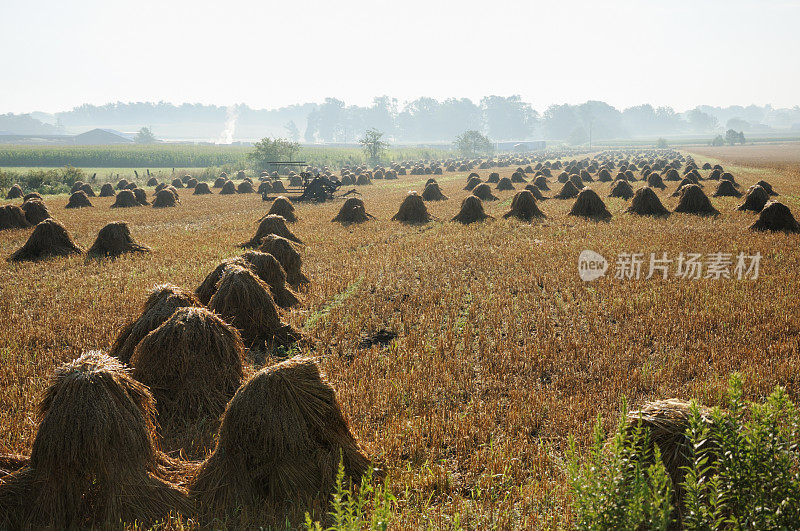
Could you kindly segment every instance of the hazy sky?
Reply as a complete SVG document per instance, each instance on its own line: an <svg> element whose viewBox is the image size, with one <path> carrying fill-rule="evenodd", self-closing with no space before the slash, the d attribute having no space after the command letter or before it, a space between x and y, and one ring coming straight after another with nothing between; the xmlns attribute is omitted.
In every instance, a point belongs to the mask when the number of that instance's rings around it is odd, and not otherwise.
<svg viewBox="0 0 800 531"><path fill-rule="evenodd" d="M684 110L699 104L747 104L800 105L800 0L645 0L473 1L403 0L263 1L141 0L0 0L0 112L61 111L83 103L101 104L116 101L158 101L249 105L255 108L271 108L333 96L355 104L368 104L373 96L387 94L403 102L423 95L437 98L519 94L541 111L552 103L576 103L598 98L620 108L646 102Z"/></svg>

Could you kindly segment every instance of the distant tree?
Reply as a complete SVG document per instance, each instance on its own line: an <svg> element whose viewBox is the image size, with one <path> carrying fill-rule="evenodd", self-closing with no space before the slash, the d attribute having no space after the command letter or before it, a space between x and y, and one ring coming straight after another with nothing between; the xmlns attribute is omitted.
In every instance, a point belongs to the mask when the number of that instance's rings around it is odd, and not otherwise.
<svg viewBox="0 0 800 531"><path fill-rule="evenodd" d="M545 133L549 139L563 140L568 138L575 130L581 126L581 122L575 107L567 103L562 105L551 105L545 112L543 116Z"/></svg>
<svg viewBox="0 0 800 531"><path fill-rule="evenodd" d="M580 120L584 130L591 133L591 140L618 138L624 135L625 131L623 126L622 115L617 109L603 102L599 101L590 100L576 107L576 113Z"/></svg>
<svg viewBox="0 0 800 531"><path fill-rule="evenodd" d="M61 178L63 183L71 187L78 181L86 181L86 175L82 169L67 165L62 170L62 176Z"/></svg>
<svg viewBox="0 0 800 531"><path fill-rule="evenodd" d="M443 138L442 134L439 120L441 105L437 100L427 97L421 97L406 104L403 109L398 115L397 119L400 130L405 138L421 141L431 141Z"/></svg>
<svg viewBox="0 0 800 531"><path fill-rule="evenodd" d="M679 130L683 124L680 116L673 108L666 106L661 106L656 109L656 117L659 125L658 126L662 131L669 132L673 132Z"/></svg>
<svg viewBox="0 0 800 531"><path fill-rule="evenodd" d="M742 131L746 129L750 129L751 124L745 120L740 118L737 117L729 119L726 123L726 128L731 129Z"/></svg>
<svg viewBox="0 0 800 531"><path fill-rule="evenodd" d="M322 104L308 115L308 127L306 131L306 140L315 136L321 140L327 142L341 141L345 139L348 125L348 118L344 102L335 98L326 98L323 104Z"/></svg>
<svg viewBox="0 0 800 531"><path fill-rule="evenodd" d="M647 104L637 106L628 108L622 112L622 126L628 135L639 136L674 133L679 131L682 125L680 117L671 107L661 107L655 108L651 105Z"/></svg>
<svg viewBox="0 0 800 531"><path fill-rule="evenodd" d="M497 139L516 140L523 140L529 138L539 120L539 116L529 103L524 102L519 95L505 97L492 95L481 99L480 105L485 121L488 134Z"/></svg>
<svg viewBox="0 0 800 531"><path fill-rule="evenodd" d="M366 131L363 137L359 140L359 144L361 144L367 158L372 164L379 162L382 154L388 146L388 144L381 140L383 133L374 128Z"/></svg>
<svg viewBox="0 0 800 531"><path fill-rule="evenodd" d="M157 141L156 137L148 127L142 127L137 133L134 139L135 143L144 144L149 144L156 143Z"/></svg>
<svg viewBox="0 0 800 531"><path fill-rule="evenodd" d="M476 130L468 130L459 135L454 142L455 147L463 157L475 157L481 155L488 155L492 153L494 149L493 143L487 137Z"/></svg>
<svg viewBox="0 0 800 531"><path fill-rule="evenodd" d="M0 169L0 193L5 194L12 185L13 182L16 177L16 175L6 170Z"/></svg>
<svg viewBox="0 0 800 531"><path fill-rule="evenodd" d="M657 139L656 144L656 148L663 149L667 148L668 144L666 139L662 137L661 137Z"/></svg>
<svg viewBox="0 0 800 531"><path fill-rule="evenodd" d="M659 129L655 110L649 103L637 106L626 108L622 113L623 124L629 134L636 135L659 132L663 132Z"/></svg>
<svg viewBox="0 0 800 531"><path fill-rule="evenodd" d="M39 134L58 134L62 128L45 123L31 116L30 114L16 115L9 113L7 114L0 114L0 131L5 131L14 134L22 135Z"/></svg>
<svg viewBox="0 0 800 531"><path fill-rule="evenodd" d="M443 139L452 139L465 130L481 130L483 123L482 109L467 98L450 98L440 103L432 98L422 97L407 103L395 117L397 137L421 142L428 141L439 141ZM375 126L375 122L370 122L370 126Z"/></svg>
<svg viewBox="0 0 800 531"><path fill-rule="evenodd" d="M292 161L295 154L299 151L300 147L298 143L285 139L278 138L274 139L267 137L256 143L252 151L247 156L255 170L271 170L275 168L270 162L288 161Z"/></svg>
<svg viewBox="0 0 800 531"><path fill-rule="evenodd" d="M359 113L364 123L370 127L383 131L386 135L390 137L394 135L396 126L396 119L398 112L398 100L387 96L374 97L371 107L362 108Z"/></svg>
<svg viewBox="0 0 800 531"><path fill-rule="evenodd" d="M719 124L718 120L713 116L698 109L692 109L687 115L689 123L694 130L698 132L707 132L712 131L718 128Z"/></svg>
<svg viewBox="0 0 800 531"><path fill-rule="evenodd" d="M711 145L716 147L723 146L724 144L724 140L722 136L718 135L711 141Z"/></svg>
<svg viewBox="0 0 800 531"><path fill-rule="evenodd" d="M578 145L582 144L587 143L589 139L588 134L586 130L583 126L578 126L572 131L566 140L569 144L574 145Z"/></svg>
<svg viewBox="0 0 800 531"><path fill-rule="evenodd" d="M483 121L482 111L480 107L467 98L449 98L440 104L438 121L439 125L437 130L441 138L453 138L463 131L472 130L481 130Z"/></svg>
<svg viewBox="0 0 800 531"><path fill-rule="evenodd" d="M318 116L314 114L314 111L307 116L307 124L306 129L303 136L306 143L311 143L315 142L316 138L316 134L318 130Z"/></svg>
<svg viewBox="0 0 800 531"><path fill-rule="evenodd" d="M292 120L283 125L285 129L290 140L294 142L299 141L300 137L300 131L299 129L293 120Z"/></svg>
<svg viewBox="0 0 800 531"><path fill-rule="evenodd" d="M739 143L744 144L745 140L743 132L738 132L732 129L728 129L726 132L725 140L728 144L733 145Z"/></svg>

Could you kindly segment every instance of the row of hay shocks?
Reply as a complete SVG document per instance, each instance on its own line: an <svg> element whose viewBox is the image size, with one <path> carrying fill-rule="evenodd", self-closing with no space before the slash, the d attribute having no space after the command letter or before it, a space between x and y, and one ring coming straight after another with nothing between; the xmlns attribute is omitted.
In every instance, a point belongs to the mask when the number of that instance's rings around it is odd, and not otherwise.
<svg viewBox="0 0 800 531"><path fill-rule="evenodd" d="M633 200L626 212L642 215L665 216L669 214L654 189L665 189L664 181L678 181L677 159L669 164L653 163L654 167L666 168L662 175L652 170L647 162L641 162L641 171L647 185L635 192L629 183L637 181L631 169L637 166L636 162L622 163L618 175L611 180L609 169L615 164L609 160L597 167L597 161L574 163L558 176L558 181L564 183L559 192L552 197L559 199L577 199L569 214L598 219L608 219L613 217L595 190L585 187L585 182L601 181L614 180L610 196ZM744 202L738 209L759 213L759 219L750 227L754 230L768 230L800 232L800 227L788 207L777 201L769 201L769 197L778 195L766 181L760 181L748 189ZM482 202L497 199L487 183L496 183L496 190L515 190L514 183L526 183L525 170L518 168L510 178L500 178L496 172L491 173L485 184L477 173L469 174L465 188L473 193L463 201L460 211L452 220L466 224L490 218L484 211ZM690 158L684 169L684 177L672 196L680 196L675 212L714 216L719 213L702 189L701 176ZM534 181L514 196L510 211L503 216L529 220L546 216L535 203L548 199L541 192L550 190L548 176L552 175L546 165L534 174ZM75 245L62 240L66 231L56 223L48 223L32 235L28 244L11 258L15 260L36 259L48 256L46 242L60 236L51 246L55 254L78 252ZM38 194L29 194L20 208L10 204L0 209L0 230L26 227L46 220L50 215ZM447 199L434 179L429 179L421 197L415 192L409 193L393 220L409 223L424 223L432 220L423 201L438 201ZM349 198L332 221L347 224L364 222L374 218L365 211L364 202L357 198ZM711 169L708 179L720 181L713 196L742 196L734 177L718 166ZM156 194L153 207L174 206L179 200L175 187L164 185ZM285 197L277 197L269 213L281 215L290 222L296 220L293 207ZM130 190L122 190L113 206L137 206L142 204ZM66 208L72 208L72 198ZM75 194L84 194L83 190L78 190Z"/></svg>
<svg viewBox="0 0 800 531"><path fill-rule="evenodd" d="M501 168L519 164L534 164L551 163L543 159L547 157L566 155L567 151L555 153L551 152L546 155L542 155L522 157L508 155L483 159L451 159L435 161L395 162L386 167L378 165L370 169L366 165L356 166L344 166L341 171L341 184L346 185L369 185L374 180L390 180L407 175L441 175L445 172L463 172L475 169ZM327 177L334 177L328 168L323 168L323 172L327 172ZM526 171L533 172L533 167L527 166Z"/></svg>
<svg viewBox="0 0 800 531"><path fill-rule="evenodd" d="M637 151L626 152L604 152L595 159L578 161L534 161L535 166L530 165L532 159L508 158L468 161L431 162L427 167L421 163L397 163L388 168L377 166L371 170L364 166L342 168L341 184L370 185L373 179L396 179L398 175L441 174L445 171L467 171L477 168L504 167L516 162L529 164L526 168L518 167L510 178L501 178L497 172L490 173L487 183L495 183L498 191L515 190L514 183L527 183L526 174L534 173L534 184L525 187L532 197L522 191L512 199L512 209L503 216L527 220L544 216L534 202L546 199L541 192L549 189L547 177L552 177L552 170L566 169L557 178L564 186L554 197L558 199L577 199L569 214L599 219L613 217L597 193L585 187L584 182L615 182L609 196L633 200L627 212L643 215L668 215L669 211L664 206L653 189L666 189L665 181L681 181L673 196L681 197L675 211L703 215L715 215L719 213L702 190L701 176L693 160L673 151ZM755 230L777 230L797 232L800 228L788 208L782 203L768 200L770 195L777 195L764 180L749 189L744 203L738 210L762 213L751 228ZM393 219L411 223L423 223L431 220L423 201L447 200L434 179L429 179L421 198L415 192L411 192ZM474 191L462 204L460 213L452 219L466 224L489 218L479 201L497 199L477 173L470 173L465 189ZM722 167L706 163L702 169L712 171L707 179L720 181L713 197L742 196L732 174L724 172ZM349 223L365 221L371 218L360 199L350 198L334 221ZM647 186L635 192L629 183L637 180L633 172L639 170ZM685 174L682 180L678 171L682 166ZM612 172L618 166L619 171L613 179Z"/></svg>
<svg viewBox="0 0 800 531"><path fill-rule="evenodd" d="M481 159L452 159L428 161L413 161L393 162L389 167L377 166L371 169L364 165L343 167L341 173L343 185L370 184L373 179L395 179L400 175L411 175L440 174L444 172L467 171L523 164L537 164L536 168L541 168L543 163L549 168L552 164L544 159L569 155L569 151L550 152L546 154L525 157L508 155ZM174 178L170 184L162 183L147 170L146 186L156 188L156 194L163 188L171 187L177 190L184 188L193 189L195 195L212 194L212 189L220 189L220 195L226 195L252 193L285 193L286 189L278 172L261 172L259 187L255 189L255 183L242 171L237 172L235 179L241 181L237 186L228 176L226 172L222 172L211 187L189 175ZM119 192L131 191L135 196L136 201L131 201L129 193L123 193L117 206L143 206L149 204L144 190L137 184L122 178L115 186L109 183L103 184L97 194L91 184L78 181L72 186L70 194L81 192L87 197L80 195L71 198L75 208L91 205L89 198L96 197L114 197ZM319 167L311 166L308 171L331 179L335 177L331 168L325 166ZM19 184L14 184L8 191L6 199L17 199L25 197L24 191ZM293 171L288 171L289 186L297 187L303 184L302 177ZM552 168L559 168L560 163L554 162ZM525 171L532 172L530 165ZM139 173L134 170L138 180Z"/></svg>
<svg viewBox="0 0 800 531"><path fill-rule="evenodd" d="M10 261L40 260L51 256L62 256L80 253L84 252L72 239L63 225L53 219L39 194L33 193L23 197L24 201L20 207L10 205L0 208L0 229L18 229L36 226L28 241L25 245L11 256ZM115 222L102 229L95 243L89 250L89 257L117 256L126 252L148 252L148 248L134 242L125 223ZM117 186L119 193L115 192L110 184L105 184L100 194L105 196L116 196L111 208L124 208L149 205L146 193L134 184L123 180ZM345 203L334 221L346 224L360 222L372 219L371 215L367 214L360 199L350 198ZM176 186L157 183L153 208L173 207L180 202ZM66 208L91 207L87 190L93 194L92 188L77 181ZM269 213L279 215L290 222L296 221L293 207L286 197L279 196L274 202ZM429 200L446 200L435 181L427 187L423 197ZM226 186L233 183L223 174L218 184ZM206 183L190 183L197 188ZM268 179L269 175L263 172L262 179ZM290 172L290 178L299 177ZM333 176L323 169L325 175ZM241 184L250 184L247 179ZM266 180L261 184L270 184ZM245 174L241 172L239 178Z"/></svg>
<svg viewBox="0 0 800 531"><path fill-rule="evenodd" d="M759 218L750 228L754 230L766 230L792 232L800 232L800 227L788 207L777 201L768 201L769 194L777 195L765 181L748 189L746 200L738 209L744 211L760 212ZM429 180L421 197L416 191L409 192L392 220L411 224L426 223L435 219L428 212L425 201L446 199L434 180ZM599 195L590 188L579 189L569 180L561 193L553 197L560 199L576 198L569 214L597 220L609 220L612 215ZM529 185L514 195L508 212L504 214L504 218L515 218L525 221L546 217L536 203L547 199L536 185ZM459 211L452 221L468 224L493 218L484 211L483 201L498 200L486 182L472 188L472 194L463 200ZM648 216L667 216L671 213L664 206L652 187L646 186L634 192L626 182L621 181L626 187L625 199L634 198L625 212ZM681 187L680 200L675 212L703 215L715 215L719 214L699 185L689 184ZM349 224L365 222L374 217L366 213L363 200L349 197L333 221ZM615 186L610 195L614 197L623 197L619 192L619 187Z"/></svg>
<svg viewBox="0 0 800 531"><path fill-rule="evenodd" d="M286 283L296 286L307 284L308 280L301 270L302 261L299 253L291 243L303 243L287 228L286 219L295 221L294 208L286 198L279 198L272 206L269 213L261 219L255 236L241 245L246 248L255 248L259 251L248 253L236 261L222 263L205 281L198 293L202 301L239 328L249 347L264 341L268 343L276 339L282 346L289 346L299 338L297 333L281 323L275 307L275 300L280 306L289 307L298 303L297 297L286 287ZM37 215L34 221L40 220L24 245L10 257L9 261L33 261L55 256L81 254L85 251L76 244L64 226L52 218L43 202L31 199L23 204L27 216ZM127 252L150 252L149 248L133 241L126 223L115 222L103 227L88 253L89 257L115 257ZM234 293L234 295L222 298L214 296L216 292ZM251 269L256 276L254 286L248 274ZM235 274L222 274L229 269L236 269ZM129 356L122 356L123 361L127 361Z"/></svg>
<svg viewBox="0 0 800 531"><path fill-rule="evenodd" d="M21 206L11 205L0 207L0 230L9 229L22 229L34 226L34 229L23 246L16 251L7 259L11 262L36 261L52 257L84 254L84 249L77 244L62 223L53 219L49 210L40 197L27 197ZM88 258L114 258L126 253L143 253L150 252L150 248L135 242L126 223L117 221L109 223L100 230L93 244L86 252ZM174 205L177 200L168 190L169 202ZM66 208L73 208L68 204ZM160 201L157 195L156 201Z"/></svg>
<svg viewBox="0 0 800 531"><path fill-rule="evenodd" d="M20 207L9 205L0 208L0 229L35 227L25 244L7 259L12 262L34 261L57 256L65 256L84 253L84 249L75 243L68 231L61 223L53 219L44 203L38 199L28 199ZM150 252L149 248L134 241L125 222L112 222L103 227L99 232L93 244L86 253L88 258L97 258L116 257L125 253L139 253Z"/></svg>
<svg viewBox="0 0 800 531"><path fill-rule="evenodd" d="M485 160L477 159L466 160L452 159L437 161L409 161L392 163L388 169L378 165L370 171L365 165L354 167L345 166L341 172L342 184L368 185L375 179L391 179L401 175L441 174L443 166L448 171L467 171L475 168L506 167L515 164L528 164L524 171L529 173L534 171L530 164L536 162L536 168L560 168L560 163L544 160L545 156L561 156L569 153L565 151L530 157L510 156L493 157ZM241 181L238 186L228 178L227 172L222 172L212 187L188 175L173 179L171 184L161 183L148 171L147 186L155 187L153 204L155 208L175 206L179 201L178 190L183 188L194 189L194 195L212 194L212 188L220 190L219 195L258 193L265 197L269 194L287 192L278 172L261 172L259 187L255 190L253 180L242 171L237 172L236 179ZM67 208L93 207L90 197L115 197L112 208L126 208L150 205L146 191L133 182L122 179L114 186L109 183L103 184L98 195L90 184L78 181L72 186ZM25 195L19 184L14 184L8 192L7 199L27 198L42 198L36 193ZM338 179L327 166L317 168L312 166L308 171L333 180ZM303 185L303 178L293 171L288 171L289 186L298 187ZM4 228L25 228L13 226Z"/></svg>
<svg viewBox="0 0 800 531"><path fill-rule="evenodd" d="M637 180L630 169L624 169L614 179L610 197L633 199L626 212L639 215L666 216L670 213L664 206L655 191L656 187L664 189L663 180L675 180L676 169L670 166L665 178L647 168L643 170L648 184L635 192L628 182ZM574 166L560 174L558 180L565 183L554 199L576 199L569 213L573 215L596 219L610 219L612 215L598 194L583 183L595 181L591 173L601 174L598 180L607 180L601 175L608 172L608 166L578 172ZM737 210L759 212L759 219L749 228L756 230L800 232L800 227L788 207L777 201L769 201L770 196L778 195L767 181L760 181L748 189L744 202ZM524 171L520 168L509 178L499 178L499 174L493 172L485 184L477 173L470 173L465 189L473 192L462 203L460 211L452 220L467 224L492 218L484 212L482 201L498 200L488 183L496 183L496 190L515 190L514 183L526 183ZM700 184L701 177L693 161L688 159L684 177L673 195L680 198L675 212L703 215L718 215L719 211L714 207ZM550 190L547 171L536 171L533 184L528 184L512 198L511 210L503 216L527 220L545 217L535 202L548 199L541 192ZM398 212L392 219L409 223L425 223L433 219L427 212L424 201L447 200L434 179L429 179L421 197L413 191L405 198ZM742 193L737 190L738 185L731 174L723 172L722 167L714 167L709 178L719 181L714 197L730 196L741 197Z"/></svg>
<svg viewBox="0 0 800 531"><path fill-rule="evenodd" d="M563 171L557 179L565 184L554 199L576 199L569 214L596 219L608 219L612 217L603 201L595 191L585 187L584 181L595 181L591 174L596 173L600 181L606 180L605 174L614 181L610 196L633 200L626 212L642 215L665 216L670 214L661 202L653 188L665 188L663 180L675 180L676 166L682 166L677 159L668 164L660 160L650 161L654 167L664 169L664 178L652 171L648 162L639 161L648 185L634 192L628 181L636 181L631 169L637 167L635 162L623 163L615 180L611 178L608 170L616 165L613 160L601 159L604 163L600 167L596 161L566 164L570 172ZM561 164L538 163L539 170L518 168L510 178L500 178L498 173L492 172L484 184L477 173L470 173L465 189L473 192L462 203L460 211L452 220L467 224L491 218L484 210L482 201L498 200L488 183L496 183L496 190L515 190L514 183L528 183L524 175L535 171L534 184L528 184L513 197L510 210L503 217L513 217L527 221L545 216L536 203L547 199L541 191L551 189L548 185L549 168ZM746 198L738 210L760 212L760 217L751 228L755 230L779 230L793 232L800 231L800 227L787 207L776 201L768 202L769 196L777 194L768 182L760 181L748 190ZM703 215L715 215L719 213L713 206L700 185L701 177L693 160L687 159L684 171L685 177L673 195L681 197L675 212ZM433 219L424 202L448 200L434 178L427 180L422 196L413 191L405 198L393 220L408 223L425 223ZM366 212L363 200L354 197L348 199L332 221L347 224L364 222L375 218ZM719 166L712 168L708 165L705 169L712 169L709 179L720 181L714 196L741 196L733 177ZM292 222L296 219L292 204L285 197L277 197L270 211ZM578 172L581 166L588 168Z"/></svg>
<svg viewBox="0 0 800 531"><path fill-rule="evenodd" d="M332 388L313 359L298 356L260 371L244 382L245 350L262 346L290 345L302 340L301 334L282 322L277 307L292 307L300 302L293 289L309 282L302 272L300 255L291 242L301 242L288 228L285 219L272 212L261 219L256 235L241 246L258 249L220 263L194 292L170 285L156 286L149 295L139 317L122 328L108 355L92 351L57 369L39 406L38 427L30 456L0 456L0 527L51 527L98 526L137 521L147 524L176 513L208 521L237 512L279 515L307 503L325 507L341 461L348 477L358 482L371 464L351 433ZM214 427L219 419L214 451L201 462L185 462L160 452L158 431L198 420ZM294 208L288 200L274 202L271 212ZM42 225L61 225L47 218Z"/></svg>

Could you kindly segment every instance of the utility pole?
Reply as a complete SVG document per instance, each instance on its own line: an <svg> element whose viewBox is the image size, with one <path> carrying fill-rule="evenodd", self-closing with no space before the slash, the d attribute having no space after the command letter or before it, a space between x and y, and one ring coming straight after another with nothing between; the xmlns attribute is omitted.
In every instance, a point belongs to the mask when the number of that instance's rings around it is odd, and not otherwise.
<svg viewBox="0 0 800 531"><path fill-rule="evenodd" d="M589 150L591 150L592 146L592 136L593 120L591 120L589 124Z"/></svg>

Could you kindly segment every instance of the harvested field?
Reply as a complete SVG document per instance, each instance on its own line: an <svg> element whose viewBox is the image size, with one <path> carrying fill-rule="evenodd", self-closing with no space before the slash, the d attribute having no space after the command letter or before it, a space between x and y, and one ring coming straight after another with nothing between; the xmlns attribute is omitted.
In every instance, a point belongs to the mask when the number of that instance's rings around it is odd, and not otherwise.
<svg viewBox="0 0 800 531"><path fill-rule="evenodd" d="M581 447L591 443L593 421L602 414L607 432L614 428L623 396L634 408L653 400L673 398L718 404L731 372L742 372L746 399L761 397L783 384L794 401L800 398L796 381L800 358L800 298L796 296L800 254L800 234L748 230L759 214L737 210L741 197L709 197L720 215L711 218L673 212L668 218L623 214L631 202L609 196L613 182L589 182L613 216L606 224L568 215L575 200L549 200L539 205L548 215L532 223L503 218L516 192L491 189L499 200L482 203L493 222L464 225L450 221L471 191L463 190L470 170L437 174L438 185L449 200L424 203L434 221L421 225L390 221L410 189L422 191L430 175L402 175L396 180L377 179L358 189L374 220L358 224L331 223L345 202L294 203L298 221L291 224L310 284L301 287L302 305L279 311L282 321L304 334L297 353L315 358L334 389L344 417L364 454L380 463L397 501L393 526L400 528L451 528L456 513L465 528L551 528L571 525L570 498L563 461L570 433ZM112 261L85 260L81 255L11 265L4 260L24 244L33 229L0 231L0 405L0 451L28 455L36 432L35 409L53 368L90 350L108 351L120 328L139 314L150 287L165 282L193 290L219 262L242 254L239 244L250 239L268 208L258 194L198 195L183 193L179 208L110 209L115 197L92 197L94 208L64 209L68 196L45 196L47 205L80 247L89 248L101 227L122 220L154 252L125 254ZM651 252L677 258L679 252L762 254L758 280L613 279L614 262L618 253L644 253L645 264ZM695 162L721 163L745 190L761 179L769 181L796 218L800 219L800 163L788 149L764 162L749 159L748 147L696 150ZM577 257L584 248L594 250L610 260L609 275L587 284L577 276ZM284 359L268 353L245 359L245 378ZM362 338L378 330L392 330L398 335L388 344L364 343ZM665 191L654 189L667 211L675 210L674 182ZM167 453L194 444L169 436ZM484 170L510 178L516 166ZM556 170L548 181L551 190L561 190ZM203 457L214 448L211 444L194 453ZM630 184L635 191L646 184L640 180Z"/></svg>
<svg viewBox="0 0 800 531"><path fill-rule="evenodd" d="M692 148L692 152L702 156L726 161L726 170L730 171L730 165L757 169L773 169L779 171L788 171L800 176L800 142L788 142L783 144L761 144L738 146L710 147L706 148Z"/></svg>

